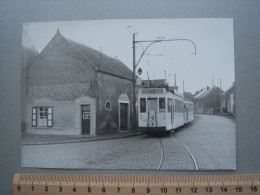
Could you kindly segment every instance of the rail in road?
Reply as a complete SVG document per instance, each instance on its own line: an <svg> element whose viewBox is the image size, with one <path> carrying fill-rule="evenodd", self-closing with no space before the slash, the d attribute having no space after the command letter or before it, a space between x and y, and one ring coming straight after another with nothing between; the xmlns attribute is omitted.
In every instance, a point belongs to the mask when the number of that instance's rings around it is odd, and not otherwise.
<svg viewBox="0 0 260 195"><path fill-rule="evenodd" d="M188 152L190 156L192 159L195 169L196 170L198 170L198 166L193 154L191 152L187 146L182 142L180 142L182 141L174 136L172 136L172 138L177 140Z"/></svg>
<svg viewBox="0 0 260 195"><path fill-rule="evenodd" d="M173 135L172 134L170 135L172 139L174 139L188 152L191 159L193 163L194 167L195 170L199 170L196 160L194 156L190 150L181 140L177 138ZM161 154L159 163L157 167L157 170L160 170L161 167L163 162L164 156L164 146L162 140L162 138L160 138L160 141L159 141L161 149Z"/></svg>

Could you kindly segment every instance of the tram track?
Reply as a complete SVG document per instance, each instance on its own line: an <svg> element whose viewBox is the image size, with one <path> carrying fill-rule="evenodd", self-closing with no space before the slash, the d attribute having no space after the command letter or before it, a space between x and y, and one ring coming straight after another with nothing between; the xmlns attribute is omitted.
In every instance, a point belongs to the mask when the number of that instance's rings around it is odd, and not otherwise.
<svg viewBox="0 0 260 195"><path fill-rule="evenodd" d="M162 139L161 137L159 142L161 147L161 154L159 163L157 167L157 170L161 170L159 169L161 168L164 156L164 149L162 141Z"/></svg>
<svg viewBox="0 0 260 195"><path fill-rule="evenodd" d="M190 150L181 140L176 137L174 136L176 135L170 135L171 138L175 140L180 144L182 148L184 148L187 152L191 160L195 170L199 170L199 168L196 160L194 156ZM159 162L156 169L159 170L161 169L163 162L167 157L165 157L165 153L164 149L165 150L163 142L163 138L159 138L161 139L158 141L160 145L161 153Z"/></svg>
<svg viewBox="0 0 260 195"><path fill-rule="evenodd" d="M194 156L187 146L179 139L176 137L174 136L176 135L171 135L172 138L176 140L177 140L177 142L185 148L185 149L189 154L189 155L191 158L192 159L195 170L199 170L196 160Z"/></svg>

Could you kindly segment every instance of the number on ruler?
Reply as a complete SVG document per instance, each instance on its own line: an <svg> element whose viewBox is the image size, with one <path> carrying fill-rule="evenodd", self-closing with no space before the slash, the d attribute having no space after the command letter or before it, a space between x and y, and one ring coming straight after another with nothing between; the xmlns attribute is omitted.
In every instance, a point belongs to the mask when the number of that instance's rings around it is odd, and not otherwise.
<svg viewBox="0 0 260 195"><path fill-rule="evenodd" d="M165 187L161 188L161 193L167 193L167 189L168 188Z"/></svg>
<svg viewBox="0 0 260 195"><path fill-rule="evenodd" d="M240 186L239 186L237 187L236 188L236 192L242 192L243 190L244 189Z"/></svg>
<svg viewBox="0 0 260 195"><path fill-rule="evenodd" d="M221 192L227 192L227 190L228 192L227 187L223 187L225 186L221 187Z"/></svg>
<svg viewBox="0 0 260 195"><path fill-rule="evenodd" d="M206 192L210 193L214 192L213 191L212 187L206 187L205 190L206 188Z"/></svg>
<svg viewBox="0 0 260 195"><path fill-rule="evenodd" d="M19 184L17 187L18 192L19 191L21 191L21 186Z"/></svg>
<svg viewBox="0 0 260 195"><path fill-rule="evenodd" d="M181 193L181 188L179 187L177 188L176 189L176 193Z"/></svg>
<svg viewBox="0 0 260 195"><path fill-rule="evenodd" d="M191 190L192 193L197 193L197 187L192 187Z"/></svg>
<svg viewBox="0 0 260 195"><path fill-rule="evenodd" d="M256 186L252 186L251 188L251 192L257 192L257 187Z"/></svg>

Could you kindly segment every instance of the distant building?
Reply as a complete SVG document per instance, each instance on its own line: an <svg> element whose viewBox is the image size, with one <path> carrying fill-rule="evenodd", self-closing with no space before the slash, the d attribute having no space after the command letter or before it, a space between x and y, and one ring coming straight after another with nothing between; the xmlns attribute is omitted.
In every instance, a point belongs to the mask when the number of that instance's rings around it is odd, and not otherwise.
<svg viewBox="0 0 260 195"><path fill-rule="evenodd" d="M125 65L117 59L112 58L93 49L65 38L58 30L56 34L35 60L26 70L26 86L22 89L26 91L25 100L25 105L23 122L28 133L66 135L95 135L130 130L131 123L133 79L132 71Z"/></svg>
<svg viewBox="0 0 260 195"><path fill-rule="evenodd" d="M193 101L193 97L192 93L188 92L184 92L184 100Z"/></svg>
<svg viewBox="0 0 260 195"><path fill-rule="evenodd" d="M233 84L228 90L223 93L222 98L222 112L224 113L235 114L236 110L235 97L236 99L235 90L235 83L233 83Z"/></svg>
<svg viewBox="0 0 260 195"><path fill-rule="evenodd" d="M193 98L194 108L194 112L197 113L211 113L211 114L215 113L219 113L221 109L220 103L221 99L221 96L223 92L219 87L214 86L213 88L208 87L203 89L195 94Z"/></svg>

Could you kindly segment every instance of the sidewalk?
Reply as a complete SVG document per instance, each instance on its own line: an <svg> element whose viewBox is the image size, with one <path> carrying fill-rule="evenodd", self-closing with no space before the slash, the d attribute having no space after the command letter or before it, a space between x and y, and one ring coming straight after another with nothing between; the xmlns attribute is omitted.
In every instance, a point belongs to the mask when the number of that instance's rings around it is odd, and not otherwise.
<svg viewBox="0 0 260 195"><path fill-rule="evenodd" d="M115 139L128 137L140 135L142 133L137 133L133 131L129 131L125 132L121 132L110 134L94 136L86 135L40 135L24 133L21 134L21 144L24 145L39 145L56 144L69 143L82 142L95 141L102 140Z"/></svg>

